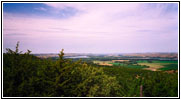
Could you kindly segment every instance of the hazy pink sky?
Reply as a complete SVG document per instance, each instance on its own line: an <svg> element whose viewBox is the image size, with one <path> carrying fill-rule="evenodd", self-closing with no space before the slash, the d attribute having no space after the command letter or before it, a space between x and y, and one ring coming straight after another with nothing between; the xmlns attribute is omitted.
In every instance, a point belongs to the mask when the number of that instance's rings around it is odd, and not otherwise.
<svg viewBox="0 0 181 100"><path fill-rule="evenodd" d="M3 3L3 50L5 53L5 48L15 49L16 42L20 40L20 49L24 51L28 49L35 53L57 53L63 48L66 52L81 53L124 53L147 52L178 52L178 3L127 3L123 2L111 3L112 2L106 3L101 2L99 3L82 3L79 2L75 3L18 3Z"/></svg>

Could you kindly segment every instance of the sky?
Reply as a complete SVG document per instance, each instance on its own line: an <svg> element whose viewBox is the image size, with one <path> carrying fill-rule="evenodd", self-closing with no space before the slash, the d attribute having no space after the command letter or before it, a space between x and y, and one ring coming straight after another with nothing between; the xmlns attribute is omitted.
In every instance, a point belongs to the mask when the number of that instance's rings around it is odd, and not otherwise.
<svg viewBox="0 0 181 100"><path fill-rule="evenodd" d="M59 53L60 49L64 49L65 53L134 53L157 52L178 52L178 3L137 3L115 2L117 3L109 2L101 2L97 3L93 2L89 3L81 2L68 3L64 2L64 3L59 2L57 3L52 2L50 3L3 3L3 52L6 52L6 48L15 49L16 44L19 40L20 44L19 50L26 52L28 48L33 53Z"/></svg>

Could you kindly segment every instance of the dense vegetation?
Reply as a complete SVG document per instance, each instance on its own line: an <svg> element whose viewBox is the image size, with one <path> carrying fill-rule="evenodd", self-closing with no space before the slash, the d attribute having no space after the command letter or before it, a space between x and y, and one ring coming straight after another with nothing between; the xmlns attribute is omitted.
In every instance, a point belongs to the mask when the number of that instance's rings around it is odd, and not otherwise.
<svg viewBox="0 0 181 100"><path fill-rule="evenodd" d="M90 97L137 97L141 96L152 97L178 97L178 74L177 72L170 74L163 72L155 72L138 69L127 68L123 67L107 66L99 66L88 64L80 60L76 61L73 61L69 59L64 59L64 55L63 50L60 52L58 60L41 59L31 55L29 50L25 53L19 52L18 47L18 43L15 51L11 50L12 49L7 49L7 53L3 53L3 96L6 97L67 97L85 97L83 96ZM142 89L139 88L142 87Z"/></svg>

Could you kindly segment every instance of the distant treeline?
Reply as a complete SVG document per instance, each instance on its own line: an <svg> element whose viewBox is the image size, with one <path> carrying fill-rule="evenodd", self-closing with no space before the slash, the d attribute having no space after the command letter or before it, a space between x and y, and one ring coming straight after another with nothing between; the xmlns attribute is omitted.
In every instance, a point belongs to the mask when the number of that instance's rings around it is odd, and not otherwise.
<svg viewBox="0 0 181 100"><path fill-rule="evenodd" d="M106 66L99 66L89 64L80 60L76 61L73 61L69 59L64 59L64 55L63 50L60 52L58 60L44 59L37 58L36 56L30 55L31 51L29 50L25 53L19 52L18 48L19 44L17 44L15 51L7 48L7 52L3 54L3 96L6 97L138 97L142 96L149 97L178 97L178 72L170 74L163 72L156 72L122 67Z"/></svg>

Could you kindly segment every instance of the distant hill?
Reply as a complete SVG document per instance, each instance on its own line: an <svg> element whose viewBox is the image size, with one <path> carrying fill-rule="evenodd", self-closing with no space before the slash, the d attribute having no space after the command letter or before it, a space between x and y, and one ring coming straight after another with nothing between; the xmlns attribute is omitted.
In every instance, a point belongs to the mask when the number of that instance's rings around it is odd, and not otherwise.
<svg viewBox="0 0 181 100"><path fill-rule="evenodd" d="M178 53L131 53L129 54L124 54L124 56L131 56L144 57L156 57L169 58L178 58Z"/></svg>

